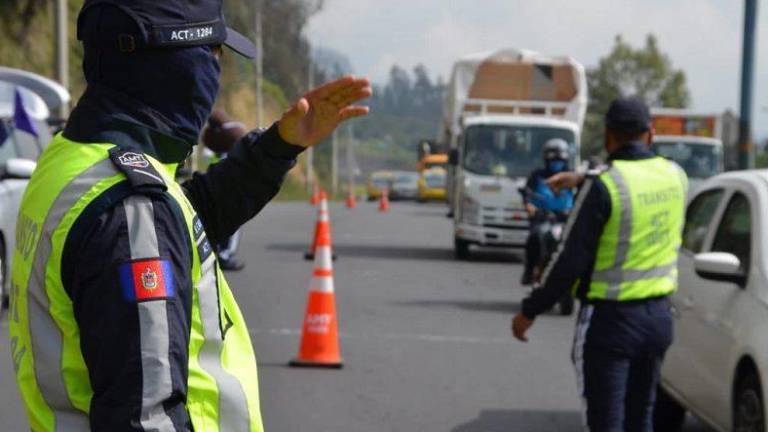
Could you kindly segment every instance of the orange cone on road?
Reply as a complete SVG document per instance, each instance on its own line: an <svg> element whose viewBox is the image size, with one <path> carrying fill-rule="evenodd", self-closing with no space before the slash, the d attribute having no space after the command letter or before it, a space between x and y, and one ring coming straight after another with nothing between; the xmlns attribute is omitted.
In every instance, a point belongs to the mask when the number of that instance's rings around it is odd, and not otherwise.
<svg viewBox="0 0 768 432"><path fill-rule="evenodd" d="M310 203L313 207L319 204L322 192L316 183L313 186L313 190L312 194L310 198Z"/></svg>
<svg viewBox="0 0 768 432"><path fill-rule="evenodd" d="M390 207L389 202L389 190L385 188L382 192L379 205L379 211L382 212L388 212Z"/></svg>
<svg viewBox="0 0 768 432"><path fill-rule="evenodd" d="M353 188L351 187L350 187L347 198L346 203L346 205L348 209L352 209L356 208L357 202L356 204L356 199Z"/></svg>
<svg viewBox="0 0 768 432"><path fill-rule="evenodd" d="M322 238L328 238L328 243L330 244L331 233L329 212L328 207L327 194L322 190L319 195L319 203L317 220L315 228L313 240L309 251L304 256L305 260L311 260L315 259L316 252ZM337 258L334 255L333 259Z"/></svg>
<svg viewBox="0 0 768 432"><path fill-rule="evenodd" d="M294 367L308 367L341 368L342 364L339 345L332 258L330 229L322 232L318 239L313 275L310 284L300 346L298 356L289 363ZM327 218L327 204L326 200L321 200L321 208L325 206Z"/></svg>

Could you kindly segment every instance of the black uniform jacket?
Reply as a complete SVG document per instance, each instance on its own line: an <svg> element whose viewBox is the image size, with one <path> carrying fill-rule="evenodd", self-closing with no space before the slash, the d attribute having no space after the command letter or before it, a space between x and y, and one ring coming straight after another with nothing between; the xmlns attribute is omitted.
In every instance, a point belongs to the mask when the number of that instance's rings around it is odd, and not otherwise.
<svg viewBox="0 0 768 432"><path fill-rule="evenodd" d="M584 300L588 291L595 262L598 243L611 212L611 201L607 186L596 176L589 176L576 197L575 204L566 226L562 245L546 272L541 288L535 290L522 302L522 312L525 317L532 319L553 307L557 301L577 284L577 297ZM643 142L636 142L627 145L610 155L609 161L618 160L640 160L656 157Z"/></svg>
<svg viewBox="0 0 768 432"><path fill-rule="evenodd" d="M65 243L62 266L63 284L72 300L81 335L81 350L88 368L94 394L90 408L91 428L95 431L144 431L140 423L143 389L142 372L141 335L136 303L124 300L119 269L132 261L127 214L134 202L151 205L151 221L142 225L141 230L155 230L158 256L169 263L175 289L167 308L172 392L161 404L177 431L189 431L191 427L185 405L187 391L188 357L192 296L191 276L192 256L189 232L178 204L161 188L137 187L127 180L112 188L90 204L75 223ZM254 216L276 195L288 170L293 167L302 148L288 144L280 139L276 125L267 130L251 132L235 145L228 158L210 167L205 174L197 174L181 185L202 221L209 239L213 245L229 237L244 223ZM179 163L191 153L191 146L177 139L160 115L121 94L99 86L90 86L76 107L63 134L66 138L83 144L111 142L122 149L145 153L165 163Z"/></svg>

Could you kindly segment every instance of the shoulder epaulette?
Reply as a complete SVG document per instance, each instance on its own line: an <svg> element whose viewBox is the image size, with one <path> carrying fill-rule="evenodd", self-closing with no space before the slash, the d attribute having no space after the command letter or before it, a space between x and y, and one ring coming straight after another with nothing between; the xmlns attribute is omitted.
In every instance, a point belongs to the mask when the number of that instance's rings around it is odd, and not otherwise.
<svg viewBox="0 0 768 432"><path fill-rule="evenodd" d="M166 190L167 186L162 176L143 153L126 150L115 147L109 151L111 160L118 170L124 174L135 189L159 189Z"/></svg>

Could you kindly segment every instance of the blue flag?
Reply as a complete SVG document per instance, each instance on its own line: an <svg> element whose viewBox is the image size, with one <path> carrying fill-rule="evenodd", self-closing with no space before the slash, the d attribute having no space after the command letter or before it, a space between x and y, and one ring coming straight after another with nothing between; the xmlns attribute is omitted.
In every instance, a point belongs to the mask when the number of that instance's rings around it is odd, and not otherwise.
<svg viewBox="0 0 768 432"><path fill-rule="evenodd" d="M24 106L21 94L17 88L15 91L14 125L16 129L26 132L36 137L40 137L34 123L27 112Z"/></svg>
<svg viewBox="0 0 768 432"><path fill-rule="evenodd" d="M1 118L0 120L0 147L2 146L10 135L10 133L7 128L5 123Z"/></svg>

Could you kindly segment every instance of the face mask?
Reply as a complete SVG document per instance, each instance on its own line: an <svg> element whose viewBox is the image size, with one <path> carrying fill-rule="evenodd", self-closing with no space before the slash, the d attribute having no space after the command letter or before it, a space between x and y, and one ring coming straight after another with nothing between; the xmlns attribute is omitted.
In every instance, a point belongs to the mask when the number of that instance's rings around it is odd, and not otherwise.
<svg viewBox="0 0 768 432"><path fill-rule="evenodd" d="M567 164L566 161L558 160L552 160L547 162L547 167L550 172L557 173L562 171L566 168Z"/></svg>
<svg viewBox="0 0 768 432"><path fill-rule="evenodd" d="M124 54L116 52L102 52L95 64L89 64L86 60L86 76L89 83L99 83L121 92L153 109L164 117L177 136L192 146L196 143L201 130L213 107L219 88L220 67L210 48L206 46L169 50L150 50Z"/></svg>

